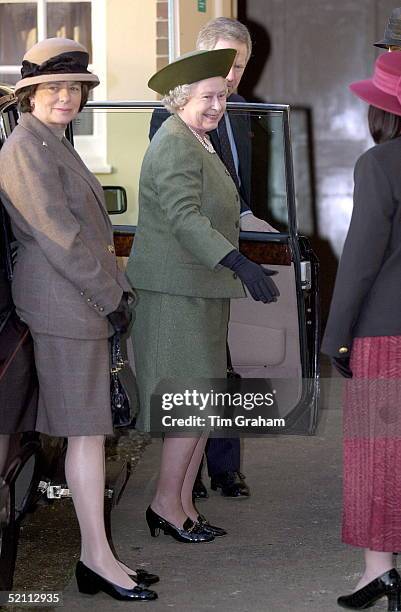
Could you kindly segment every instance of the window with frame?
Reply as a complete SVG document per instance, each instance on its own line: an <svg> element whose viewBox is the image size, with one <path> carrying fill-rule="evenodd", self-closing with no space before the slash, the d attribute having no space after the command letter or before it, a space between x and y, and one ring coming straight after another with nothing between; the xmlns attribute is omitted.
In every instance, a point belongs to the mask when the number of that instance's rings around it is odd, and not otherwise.
<svg viewBox="0 0 401 612"><path fill-rule="evenodd" d="M27 2L22 0L0 0L0 83L14 85L20 78L20 69L22 58L28 49L41 40L56 36L74 39L84 45L89 53L89 69L100 77L100 85L91 91L90 99L99 100L106 98L105 21L105 0L39 0ZM95 172L110 172L106 159L107 153L106 126L101 117L97 117L87 111L75 119L74 132L76 136L75 144L90 169Z"/></svg>

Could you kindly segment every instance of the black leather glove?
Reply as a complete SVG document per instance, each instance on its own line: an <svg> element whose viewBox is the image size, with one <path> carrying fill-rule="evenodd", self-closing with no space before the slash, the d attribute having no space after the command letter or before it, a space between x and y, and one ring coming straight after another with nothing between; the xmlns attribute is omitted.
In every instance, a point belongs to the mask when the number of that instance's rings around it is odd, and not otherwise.
<svg viewBox="0 0 401 612"><path fill-rule="evenodd" d="M350 355L340 357L334 357L330 359L332 364L340 374L342 376L346 378L352 378L353 374L350 368Z"/></svg>
<svg viewBox="0 0 401 612"><path fill-rule="evenodd" d="M276 302L280 293L276 285L270 277L278 273L265 268L251 261L236 250L233 250L220 261L220 264L233 270L247 287L253 299L265 303Z"/></svg>
<svg viewBox="0 0 401 612"><path fill-rule="evenodd" d="M119 304L116 310L107 315L107 317L114 329L116 333L122 334L126 334L128 331L132 321L133 315L129 305L129 300L130 294L124 291Z"/></svg>

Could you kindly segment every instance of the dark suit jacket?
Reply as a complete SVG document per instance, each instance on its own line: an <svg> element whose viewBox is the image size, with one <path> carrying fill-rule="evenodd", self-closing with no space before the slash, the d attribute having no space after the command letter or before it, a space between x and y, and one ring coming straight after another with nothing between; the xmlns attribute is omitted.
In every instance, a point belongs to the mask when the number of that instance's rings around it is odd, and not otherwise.
<svg viewBox="0 0 401 612"><path fill-rule="evenodd" d="M251 146L250 131L251 133L250 119L248 114L231 112L229 117L237 149L239 161L239 173L241 184L240 194L241 198L241 213L250 208L251 196ZM165 108L157 109L153 112L150 125L149 138L151 140L164 121L168 118L170 114ZM210 134L210 138L217 153L221 158L221 151L218 137L217 130L213 130ZM237 94L233 94L227 98L227 102L245 102L244 98Z"/></svg>
<svg viewBox="0 0 401 612"><path fill-rule="evenodd" d="M390 141L373 147L360 157L355 167L354 207L350 226L338 270L330 312L322 347L323 352L333 356L340 356L338 350L342 345L350 348L354 337L393 335L401 335L401 174L400 170L401 150L401 136Z"/></svg>

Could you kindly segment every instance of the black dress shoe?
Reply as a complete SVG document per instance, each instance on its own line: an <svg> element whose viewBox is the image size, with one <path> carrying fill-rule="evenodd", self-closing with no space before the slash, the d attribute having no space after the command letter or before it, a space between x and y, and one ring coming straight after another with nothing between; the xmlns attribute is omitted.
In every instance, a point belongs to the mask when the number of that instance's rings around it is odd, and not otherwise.
<svg viewBox="0 0 401 612"><path fill-rule="evenodd" d="M217 536L223 536L227 534L227 531L222 528L212 525L208 522L205 516L201 514L198 514L197 521L206 531L208 531L216 537Z"/></svg>
<svg viewBox="0 0 401 612"><path fill-rule="evenodd" d="M239 472L224 472L222 473L211 477L211 486L212 490L221 489L221 494L226 497L240 498L243 497L249 497L250 493L249 488L245 482L245 476Z"/></svg>
<svg viewBox="0 0 401 612"><path fill-rule="evenodd" d="M388 611L393 612L397 612L401 611L401 578L396 569L393 568L360 589L349 595L339 597L337 600L338 605L344 608L353 609L365 609L372 606L381 598L385 596L388 598Z"/></svg>
<svg viewBox="0 0 401 612"><path fill-rule="evenodd" d="M159 535L160 531L163 531L165 535L170 535L178 541L189 543L194 543L209 542L214 540L214 535L205 529L199 523L195 523L188 517L184 523L182 528L177 527L153 511L153 509L149 506L146 511L146 518L152 537L155 537Z"/></svg>
<svg viewBox="0 0 401 612"><path fill-rule="evenodd" d="M208 493L206 488L204 484L201 479L197 477L194 483L193 488L192 495L193 499L204 499L208 498Z"/></svg>
<svg viewBox="0 0 401 612"><path fill-rule="evenodd" d="M147 587L160 581L159 576L148 572L140 567L135 570L136 573L128 576L133 580L140 586Z"/></svg>
<svg viewBox="0 0 401 612"><path fill-rule="evenodd" d="M139 601L154 600L158 597L156 592L137 586L131 589L122 587L111 582L102 577L98 574L79 561L76 566L75 572L78 588L81 593L93 595L101 591L109 595L115 599L123 601Z"/></svg>

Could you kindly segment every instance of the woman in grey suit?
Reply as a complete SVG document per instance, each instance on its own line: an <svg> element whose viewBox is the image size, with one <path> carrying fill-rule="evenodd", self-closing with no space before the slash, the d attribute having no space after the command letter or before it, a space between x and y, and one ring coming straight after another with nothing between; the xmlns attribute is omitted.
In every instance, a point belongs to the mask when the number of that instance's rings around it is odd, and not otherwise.
<svg viewBox="0 0 401 612"><path fill-rule="evenodd" d="M254 298L266 302L275 301L279 292L270 277L273 273L242 256L238 250L240 204L238 192L230 174L214 150L207 133L216 128L225 110L227 90L225 78L231 68L236 52L233 48L188 53L157 73L150 79L149 86L163 96L163 103L173 115L165 121L152 140L145 155L140 177L138 230L126 272L138 294L133 339L141 408L139 424L145 430L151 430L150 407L151 397L160 380L195 377L205 379L226 377L226 343L230 298L245 297L242 280ZM211 525L197 511L192 502L192 489L207 438L195 432L194 437L179 437L173 433L164 439L159 479L156 494L145 515L153 537L161 530L180 541L197 543L211 540L226 533L223 529Z"/></svg>
<svg viewBox="0 0 401 612"><path fill-rule="evenodd" d="M65 471L81 530L81 560L77 563L76 574L79 590L90 595L102 591L119 600L155 599L157 595L143 586L158 579L154 576L138 576L114 557L106 537L103 514L104 484L104 437L113 433L110 402L110 375L108 339L116 330L121 333L127 330L131 316L129 305L131 290L123 273L119 270L114 252L112 227L105 208L102 188L64 136L65 129L85 104L90 88L98 84L98 78L87 70L89 56L85 48L75 41L55 37L38 43L24 55L21 72L22 76L15 89L21 112L20 122L0 152L0 195L10 217L19 246L12 287L13 298L19 315L28 325L32 334L39 385L39 402L36 430L49 435L68 437Z"/></svg>

